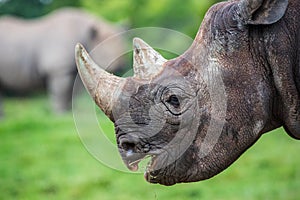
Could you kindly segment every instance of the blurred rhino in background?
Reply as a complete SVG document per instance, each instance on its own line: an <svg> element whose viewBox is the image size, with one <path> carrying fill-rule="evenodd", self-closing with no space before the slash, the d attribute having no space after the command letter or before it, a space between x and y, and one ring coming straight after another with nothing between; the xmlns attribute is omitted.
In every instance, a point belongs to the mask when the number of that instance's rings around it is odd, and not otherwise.
<svg viewBox="0 0 300 200"><path fill-rule="evenodd" d="M15 93L27 94L28 92L36 90L40 88L47 88L52 106L55 112L60 113L70 109L73 84L76 73L76 69L73 50L77 41L85 44L90 51L102 41L121 31L121 29L114 26L105 21L92 16L81 10L70 8L65 8L57 10L46 16L38 19L30 20L25 20L7 16L0 18L0 91L11 91ZM118 40L114 40L115 44L110 45L111 50L107 50L107 46L105 52L100 52L102 57L96 56L96 60L102 60L105 64L105 59L110 60L120 57L122 50L122 41ZM108 71L116 72L124 65L122 59L118 59L109 66ZM94 54L97 55L97 48Z"/></svg>

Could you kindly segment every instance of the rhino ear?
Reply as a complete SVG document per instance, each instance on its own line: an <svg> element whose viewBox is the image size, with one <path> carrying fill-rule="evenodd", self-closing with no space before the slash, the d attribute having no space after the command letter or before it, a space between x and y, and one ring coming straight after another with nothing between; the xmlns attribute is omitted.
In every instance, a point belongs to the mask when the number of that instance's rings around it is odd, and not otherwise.
<svg viewBox="0 0 300 200"><path fill-rule="evenodd" d="M259 25L262 24L272 24L280 20L283 16L284 15L288 5L288 0L241 0L238 5L239 9L239 11L241 15L247 24Z"/></svg>
<svg viewBox="0 0 300 200"><path fill-rule="evenodd" d="M133 62L134 76L140 78L145 79L149 79L154 76L158 74L162 69L164 64L167 60L164 58L156 51L145 42L141 39L137 38L133 38L133 48L134 46L133 55Z"/></svg>

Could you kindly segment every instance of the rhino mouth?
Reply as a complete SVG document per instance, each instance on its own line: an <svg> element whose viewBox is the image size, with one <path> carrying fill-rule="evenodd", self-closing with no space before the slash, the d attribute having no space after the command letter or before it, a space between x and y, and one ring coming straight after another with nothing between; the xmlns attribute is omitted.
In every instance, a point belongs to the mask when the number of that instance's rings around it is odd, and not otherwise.
<svg viewBox="0 0 300 200"><path fill-rule="evenodd" d="M161 154L145 153L135 153L128 151L130 152L126 152L126 155L122 154L122 158L127 168L131 171L135 172L139 170L139 166L140 162L146 159L150 158L144 171L144 177L147 182L154 183L159 183L165 185L172 185L176 183L176 181L170 178L172 177L168 176L168 171L166 166L160 166L164 164L165 156Z"/></svg>
<svg viewBox="0 0 300 200"><path fill-rule="evenodd" d="M149 162L147 164L146 168L145 173L151 171L151 169L154 169L156 161L155 163L155 161L157 156L156 154L146 153L135 153L131 151L127 151L125 155L123 153L121 154L122 156L123 161L128 169L131 171L138 171L140 162L145 159L150 158Z"/></svg>
<svg viewBox="0 0 300 200"><path fill-rule="evenodd" d="M139 166L140 162L146 159L150 158L150 159L147 164L144 171L144 177L146 180L147 181L151 183L158 183L156 180L157 176L153 174L158 172L156 171L159 171L159 169L156 169L158 164L159 156L160 158L159 154L149 153L135 153L131 151L127 151L124 156L124 153L120 154L122 155L122 159L127 168L131 171L135 172L139 170Z"/></svg>

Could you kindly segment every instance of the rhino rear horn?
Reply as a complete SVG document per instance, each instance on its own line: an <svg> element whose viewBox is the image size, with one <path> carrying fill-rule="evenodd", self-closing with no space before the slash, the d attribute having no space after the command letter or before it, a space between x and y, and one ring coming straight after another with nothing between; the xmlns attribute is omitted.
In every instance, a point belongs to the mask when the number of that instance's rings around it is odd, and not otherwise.
<svg viewBox="0 0 300 200"><path fill-rule="evenodd" d="M134 38L133 41L133 45L134 49L133 54L133 62L134 76L138 78L145 79L150 79L161 71L163 67L163 65L167 60L164 58L156 51L140 38Z"/></svg>
<svg viewBox="0 0 300 200"><path fill-rule="evenodd" d="M85 86L89 93L93 98L96 103L107 116L111 118L111 114L112 112L114 95L118 88L123 84L125 79L118 77L107 72L99 67L91 58L87 52L81 44L77 44L75 50L75 57L78 70L80 76Z"/></svg>
<svg viewBox="0 0 300 200"><path fill-rule="evenodd" d="M286 10L288 5L288 0L241 0L238 5L239 11L244 20L246 24L260 25L265 24L272 24L276 22L282 18L285 13Z"/></svg>

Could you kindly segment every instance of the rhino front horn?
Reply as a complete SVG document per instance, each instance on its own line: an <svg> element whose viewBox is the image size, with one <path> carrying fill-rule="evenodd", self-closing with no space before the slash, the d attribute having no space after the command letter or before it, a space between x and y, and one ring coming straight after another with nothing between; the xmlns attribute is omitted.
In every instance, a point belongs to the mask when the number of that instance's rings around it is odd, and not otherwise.
<svg viewBox="0 0 300 200"><path fill-rule="evenodd" d="M118 77L107 72L99 67L91 58L87 52L81 44L77 44L75 48L75 57L78 70L80 76L86 88L91 96L92 96L96 103L107 116L111 118L114 96L119 87L124 83L125 79Z"/></svg>
<svg viewBox="0 0 300 200"><path fill-rule="evenodd" d="M138 78L146 79L150 79L161 71L163 67L163 65L167 60L164 58L156 51L140 38L134 38L133 41L133 48L134 46L133 55L133 62L134 76Z"/></svg>

